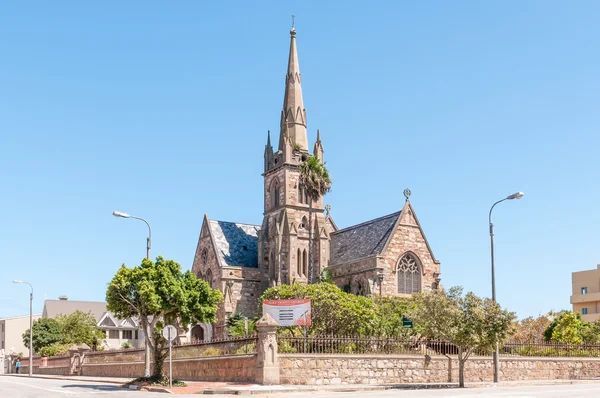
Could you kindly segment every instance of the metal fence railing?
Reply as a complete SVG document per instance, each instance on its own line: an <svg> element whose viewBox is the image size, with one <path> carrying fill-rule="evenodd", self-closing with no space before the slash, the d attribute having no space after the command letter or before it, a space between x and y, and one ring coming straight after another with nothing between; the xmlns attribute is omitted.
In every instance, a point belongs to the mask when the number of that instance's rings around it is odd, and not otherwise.
<svg viewBox="0 0 600 398"><path fill-rule="evenodd" d="M384 354L407 355L457 355L459 350L457 346L446 341L440 341L412 339L379 338L357 337L321 336L297 337L280 337L278 339L278 353L327 354ZM501 345L500 356L522 356L531 357L535 356L552 357L600 357L600 345L585 344L533 343L527 342L510 341ZM480 356L492 356L493 348L475 349L471 355Z"/></svg>

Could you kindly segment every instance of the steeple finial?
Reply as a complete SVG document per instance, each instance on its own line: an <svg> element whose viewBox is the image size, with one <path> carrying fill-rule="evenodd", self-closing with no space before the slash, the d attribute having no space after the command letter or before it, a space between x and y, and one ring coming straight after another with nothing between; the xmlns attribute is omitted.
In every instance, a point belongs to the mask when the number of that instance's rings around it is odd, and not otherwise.
<svg viewBox="0 0 600 398"><path fill-rule="evenodd" d="M271 147L270 134L270 130L268 130L268 134L267 147Z"/></svg>
<svg viewBox="0 0 600 398"><path fill-rule="evenodd" d="M299 145L302 150L308 150L308 144L306 122L306 113L303 102L301 80L296 43L295 16L292 16L292 28L290 32L290 46L283 107L281 118L281 127L279 143L279 150L284 150L284 136L287 136L290 141L292 146Z"/></svg>
<svg viewBox="0 0 600 398"><path fill-rule="evenodd" d="M409 201L410 195L411 197L411 192L409 188L406 188L403 192L404 195L406 199L406 201Z"/></svg>

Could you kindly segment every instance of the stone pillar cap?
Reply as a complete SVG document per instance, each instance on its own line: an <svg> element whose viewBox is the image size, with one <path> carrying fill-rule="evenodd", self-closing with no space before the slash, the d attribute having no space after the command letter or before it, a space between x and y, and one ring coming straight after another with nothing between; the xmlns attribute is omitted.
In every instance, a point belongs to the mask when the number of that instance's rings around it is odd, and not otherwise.
<svg viewBox="0 0 600 398"><path fill-rule="evenodd" d="M270 326L280 326L277 322L273 317L266 313L257 321L256 325L257 327Z"/></svg>

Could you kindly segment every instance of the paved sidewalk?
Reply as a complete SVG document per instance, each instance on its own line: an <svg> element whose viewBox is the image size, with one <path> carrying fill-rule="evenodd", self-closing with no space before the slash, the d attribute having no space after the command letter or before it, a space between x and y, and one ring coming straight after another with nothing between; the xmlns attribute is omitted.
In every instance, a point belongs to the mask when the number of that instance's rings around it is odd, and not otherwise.
<svg viewBox="0 0 600 398"><path fill-rule="evenodd" d="M95 382L116 384L124 388L176 394L231 394L238 395L315 392L342 392L377 391L395 389L437 389L458 388L458 383L421 383L376 385L378 384L334 385L284 385L266 386L255 384L217 382L185 382L189 387L174 387L170 389L163 387L139 387L126 384L132 380L128 378L73 376L34 375L35 378ZM600 384L600 378L595 379L559 380L511 381L497 383L485 382L476 382L466 383L467 388L519 387L526 386L585 384ZM28 377L28 375L22 375L11 374L4 377Z"/></svg>

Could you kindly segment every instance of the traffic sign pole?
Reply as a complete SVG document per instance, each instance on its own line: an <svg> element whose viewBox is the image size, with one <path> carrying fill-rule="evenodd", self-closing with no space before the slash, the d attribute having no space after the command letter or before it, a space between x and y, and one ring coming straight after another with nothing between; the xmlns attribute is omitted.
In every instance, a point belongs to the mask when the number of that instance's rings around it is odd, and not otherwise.
<svg viewBox="0 0 600 398"><path fill-rule="evenodd" d="M169 386L171 389L172 385L172 341L176 338L177 334L177 330L174 326L170 325L168 325L163 328L162 334L164 338L168 340L169 344Z"/></svg>

